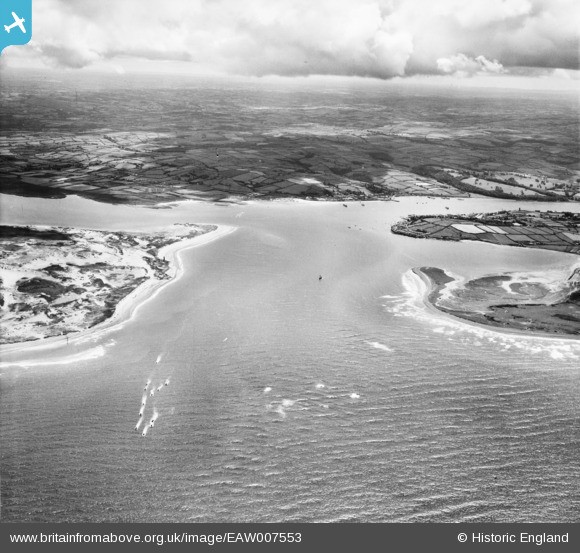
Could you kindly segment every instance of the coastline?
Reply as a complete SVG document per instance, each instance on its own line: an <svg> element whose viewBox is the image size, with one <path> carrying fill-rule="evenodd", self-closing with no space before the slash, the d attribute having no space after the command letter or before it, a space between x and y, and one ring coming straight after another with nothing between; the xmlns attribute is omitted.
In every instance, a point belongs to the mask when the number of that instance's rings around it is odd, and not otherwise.
<svg viewBox="0 0 580 553"><path fill-rule="evenodd" d="M214 225L217 229L197 236L193 238L176 242L163 247L158 251L158 258L169 261L168 279L151 278L141 284L118 303L112 316L92 327L75 333L61 336L55 336L39 340L12 343L0 346L0 355L12 353L30 352L39 350L56 348L66 345L80 344L90 340L94 340L108 333L122 329L126 323L130 322L141 307L154 298L166 286L180 279L184 273L181 253L186 250L205 245L234 232L237 227L222 225ZM21 364L17 362L0 362L0 366Z"/></svg>
<svg viewBox="0 0 580 553"><path fill-rule="evenodd" d="M547 339L551 341L565 341L576 342L580 341L580 336L569 334L561 334L530 330L522 330L503 326L491 323L487 324L481 323L455 314L443 308L438 307L434 301L445 287L445 282L439 281L433 279L419 268L412 268L411 273L420 279L424 287L422 297L424 304L430 312L449 319L457 323L461 323L473 327L501 335L513 335L526 338L535 339Z"/></svg>
<svg viewBox="0 0 580 553"><path fill-rule="evenodd" d="M447 214L443 215L408 215L390 227L392 233L415 238L431 238L447 241L476 241L505 246L543 249L580 254L580 245L576 237L580 223L580 215L569 212L540 211L520 210L507 210L491 213L474 213L466 215Z"/></svg>

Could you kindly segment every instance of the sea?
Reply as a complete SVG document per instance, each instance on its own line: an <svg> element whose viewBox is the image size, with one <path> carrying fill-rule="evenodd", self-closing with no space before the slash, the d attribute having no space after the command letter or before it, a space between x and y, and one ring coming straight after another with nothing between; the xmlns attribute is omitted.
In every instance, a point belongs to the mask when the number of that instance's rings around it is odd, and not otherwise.
<svg viewBox="0 0 580 553"><path fill-rule="evenodd" d="M216 203L183 202L160 209L103 204L71 195L63 200L1 196L3 224L34 224L117 230L147 231L181 222L229 225L236 231L205 245L182 251L183 274L134 311L133 318L102 333L87 334L49 348L0 353L1 520L7 521L82 522L580 522L580 341L536 337L477 326L431 310L424 303L424 285L409 271L416 266L434 266L467 278L496 273L570 269L578 258L564 253L472 243L422 240L391 234L390 225L409 213L465 213L514 208L516 202L489 198L468 199L400 198L396 201L312 202L293 200ZM561 204L526 202L528 209L561 209ZM144 399L143 423L135 430ZM580 211L579 204L566 204L566 210Z"/></svg>

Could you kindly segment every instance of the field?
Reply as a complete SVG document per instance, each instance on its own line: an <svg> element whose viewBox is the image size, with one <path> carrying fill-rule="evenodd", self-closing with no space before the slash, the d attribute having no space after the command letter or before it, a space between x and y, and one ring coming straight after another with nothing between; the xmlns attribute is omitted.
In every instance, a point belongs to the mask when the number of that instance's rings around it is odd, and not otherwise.
<svg viewBox="0 0 580 553"><path fill-rule="evenodd" d="M331 88L315 83L282 84L259 80L201 80L147 76L117 77L87 74L80 76L64 73L50 80L40 72L5 71L0 86L0 172L2 193L51 197L73 194L108 202L150 204L188 199L217 201L234 198L304 197L314 199L386 199L400 195L459 197L481 194L522 199L576 200L580 191L577 124L571 99L566 96L549 99L531 94L497 99L485 93L441 95L436 91L390 83L336 84ZM435 176L419 171L419 167L440 168Z"/></svg>

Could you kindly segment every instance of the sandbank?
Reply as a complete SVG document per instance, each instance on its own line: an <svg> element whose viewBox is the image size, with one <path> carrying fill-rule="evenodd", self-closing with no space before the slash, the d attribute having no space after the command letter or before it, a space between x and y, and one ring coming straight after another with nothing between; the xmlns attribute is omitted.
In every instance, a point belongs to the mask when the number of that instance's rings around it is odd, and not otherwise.
<svg viewBox="0 0 580 553"><path fill-rule="evenodd" d="M445 272L439 269L433 272L434 268L428 267L412 268L412 274L416 275L424 285L423 294L423 300L426 307L431 311L436 314L470 326L501 334L515 335L523 337L548 339L556 341L576 341L580 340L580 336L569 334L564 334L545 332L531 328L524 330L507 326L503 326L492 321L484 323L473 320L454 311L437 305L437 300L447 284L454 281L447 276ZM509 320L506 319L505 324L509 326Z"/></svg>

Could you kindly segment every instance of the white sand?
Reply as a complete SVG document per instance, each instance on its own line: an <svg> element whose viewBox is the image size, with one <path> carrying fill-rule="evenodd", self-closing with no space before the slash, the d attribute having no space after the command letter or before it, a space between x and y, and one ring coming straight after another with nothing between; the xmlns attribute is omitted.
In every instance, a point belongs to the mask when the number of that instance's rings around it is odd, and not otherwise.
<svg viewBox="0 0 580 553"><path fill-rule="evenodd" d="M236 227L221 225L215 230L208 232L190 239L173 243L160 249L158 253L159 258L169 260L170 266L168 274L170 278L162 280L155 278L150 279L142 284L119 302L112 317L89 329L64 336L57 336L34 341L9 344L0 346L0 354L34 351L59 347L65 344L79 344L89 340L93 341L109 332L119 330L132 319L140 307L155 297L161 289L181 278L184 272L181 253L188 249L204 245L223 237L235 231Z"/></svg>

